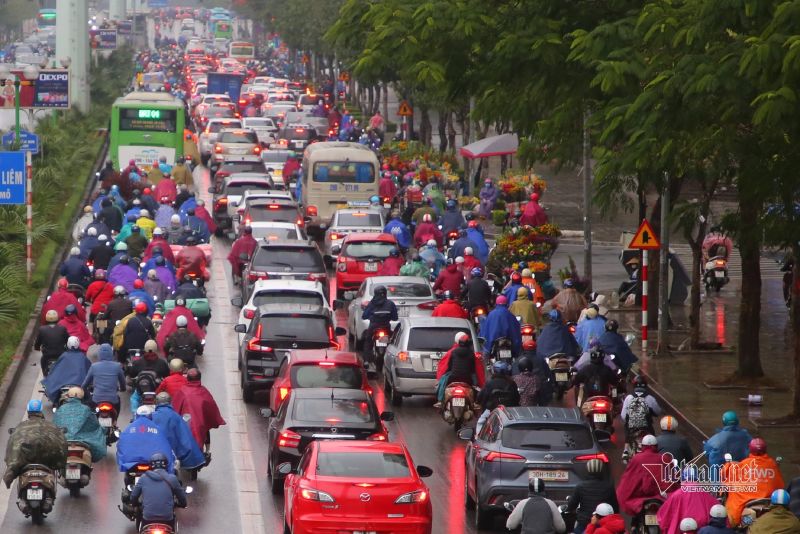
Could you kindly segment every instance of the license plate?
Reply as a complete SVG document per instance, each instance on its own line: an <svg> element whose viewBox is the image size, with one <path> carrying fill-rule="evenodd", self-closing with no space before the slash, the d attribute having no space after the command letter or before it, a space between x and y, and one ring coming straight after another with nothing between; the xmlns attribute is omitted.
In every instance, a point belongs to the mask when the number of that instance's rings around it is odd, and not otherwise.
<svg viewBox="0 0 800 534"><path fill-rule="evenodd" d="M274 375L274 369L270 368L264 368L263 371L264 376L271 377Z"/></svg>
<svg viewBox="0 0 800 534"><path fill-rule="evenodd" d="M568 380L568 373L564 372L559 372L561 373L555 373L555 378L557 382L567 382Z"/></svg>
<svg viewBox="0 0 800 534"><path fill-rule="evenodd" d="M533 336L531 335L523 335L522 338L522 342L523 344L529 341L531 341L533 340Z"/></svg>
<svg viewBox="0 0 800 534"><path fill-rule="evenodd" d="M611 396L614 398L618 397L617 396L617 388L612 388L611 392Z"/></svg>
<svg viewBox="0 0 800 534"><path fill-rule="evenodd" d="M105 428L109 428L112 426L112 422L110 418L99 418L99 423L101 427Z"/></svg>
<svg viewBox="0 0 800 534"><path fill-rule="evenodd" d="M593 413L593 418L594 422L603 422L603 423L607 422L607 414L603 413L595 413L594 415Z"/></svg>
<svg viewBox="0 0 800 534"><path fill-rule="evenodd" d="M367 272L377 272L378 267L377 263L374 262L364 263L364 271Z"/></svg>
<svg viewBox="0 0 800 534"><path fill-rule="evenodd" d="M716 278L724 278L725 274L723 271L715 271L714 275L715 275Z"/></svg>
<svg viewBox="0 0 800 534"><path fill-rule="evenodd" d="M559 470L530 470L528 473L530 479L535 478L539 478L545 481L568 481L569 477L567 471Z"/></svg>
<svg viewBox="0 0 800 534"><path fill-rule="evenodd" d="M397 309L398 313L398 317L408 317L410 312L409 308L407 307L399 306Z"/></svg>
<svg viewBox="0 0 800 534"><path fill-rule="evenodd" d="M509 350L500 350L499 353L499 357L502 358L511 358L511 351Z"/></svg>
<svg viewBox="0 0 800 534"><path fill-rule="evenodd" d="M353 534L377 534L377 532L375 531L354 531Z"/></svg>
<svg viewBox="0 0 800 534"><path fill-rule="evenodd" d="M657 519L657 515L652 514L648 514L646 515L645 516L645 525L648 526L658 526L659 524Z"/></svg>
<svg viewBox="0 0 800 534"><path fill-rule="evenodd" d="M462 397L454 397L451 402L452 406L457 407L464 407L466 403L466 399Z"/></svg>
<svg viewBox="0 0 800 534"><path fill-rule="evenodd" d="M27 492L27 500L42 500L43 498L43 489L28 489Z"/></svg>
<svg viewBox="0 0 800 534"><path fill-rule="evenodd" d="M386 341L376 340L374 344L378 347L386 347L388 343Z"/></svg>
<svg viewBox="0 0 800 534"><path fill-rule="evenodd" d="M80 479L81 473L81 472L80 468L68 468L65 472L65 478L68 480L76 480Z"/></svg>
<svg viewBox="0 0 800 534"><path fill-rule="evenodd" d="M240 155L247 154L248 151L245 149L231 149L230 152L232 154Z"/></svg>

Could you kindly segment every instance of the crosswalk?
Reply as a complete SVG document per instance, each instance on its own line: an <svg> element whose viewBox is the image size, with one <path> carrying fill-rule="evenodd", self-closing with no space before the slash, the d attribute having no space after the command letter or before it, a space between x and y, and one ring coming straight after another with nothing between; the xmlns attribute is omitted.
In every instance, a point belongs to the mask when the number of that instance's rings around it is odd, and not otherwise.
<svg viewBox="0 0 800 534"><path fill-rule="evenodd" d="M782 264L771 258L762 255L760 264L762 280L779 280L783 278L783 274L780 270ZM728 265L729 277L732 279L741 279L742 275L741 257L738 249L734 247L734 249L729 259ZM670 247L676 253L687 270L691 270L692 260L692 253L690 247L685 244L677 244Z"/></svg>

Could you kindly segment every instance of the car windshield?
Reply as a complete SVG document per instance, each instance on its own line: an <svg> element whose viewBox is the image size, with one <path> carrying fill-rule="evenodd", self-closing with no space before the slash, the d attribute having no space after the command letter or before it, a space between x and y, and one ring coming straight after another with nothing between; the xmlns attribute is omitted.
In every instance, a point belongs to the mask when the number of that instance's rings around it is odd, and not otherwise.
<svg viewBox="0 0 800 534"><path fill-rule="evenodd" d="M313 168L313 181L318 182L351 183L371 183L375 181L375 170L373 164L364 162L357 163L351 162L346 163L338 162L317 162Z"/></svg>
<svg viewBox="0 0 800 534"><path fill-rule="evenodd" d="M236 182L234 183L230 183L226 185L224 193L226 195L242 195L246 190L253 189L263 189L269 186L262 182Z"/></svg>
<svg viewBox="0 0 800 534"><path fill-rule="evenodd" d="M263 247L258 250L253 260L253 264L254 270L277 270L290 272L296 269L302 270L306 272L324 272L325 270L321 256L315 249L303 247L286 247L272 246L270 247Z"/></svg>
<svg viewBox="0 0 800 534"><path fill-rule="evenodd" d="M284 315L270 315L261 318L260 324L262 328L261 339L266 340L319 342L327 345L330 341L328 326L329 322L325 316L320 316L288 313Z"/></svg>
<svg viewBox="0 0 800 534"><path fill-rule="evenodd" d="M258 140L254 132L222 132L219 137L218 142L222 143L245 144L257 144Z"/></svg>
<svg viewBox="0 0 800 534"><path fill-rule="evenodd" d="M299 388L317 388L322 387L331 388L360 389L362 386L362 374L357 366L349 365L323 365L314 363L307 365L295 365L291 367L291 381L292 387Z"/></svg>
<svg viewBox="0 0 800 534"><path fill-rule="evenodd" d="M272 127L273 125L271 120L266 118L249 118L245 120L247 127Z"/></svg>
<svg viewBox="0 0 800 534"><path fill-rule="evenodd" d="M374 258L383 259L389 256L390 251L396 248L396 244L383 241L362 241L360 242L353 242L347 243L341 253L342 255L357 259L362 258Z"/></svg>
<svg viewBox="0 0 800 534"><path fill-rule="evenodd" d="M503 447L518 449L524 449L554 451L573 450L584 450L593 448L593 442L590 430L584 426L573 424L550 424L524 423L506 426L502 431L501 440Z"/></svg>
<svg viewBox="0 0 800 534"><path fill-rule="evenodd" d="M266 226L268 227L260 227L256 226L252 228L252 236L257 240L264 239L272 241L276 240L299 239L298 233L296 228L281 228Z"/></svg>
<svg viewBox="0 0 800 534"><path fill-rule="evenodd" d="M325 423L357 423L361 424L374 422L374 417L368 401L361 399L313 398L303 398L295 400L292 418L297 421ZM331 391L331 398L336 394Z"/></svg>
<svg viewBox="0 0 800 534"><path fill-rule="evenodd" d="M426 284L416 283L406 283L394 284L390 283L385 285L388 293L391 298L420 298L433 297L432 290L430 286Z"/></svg>
<svg viewBox="0 0 800 534"><path fill-rule="evenodd" d="M226 128L230 128L241 127L240 121L219 121L217 122L213 122L208 125L208 131L211 133L219 133L222 129Z"/></svg>
<svg viewBox="0 0 800 534"><path fill-rule="evenodd" d="M262 155L263 160L268 163L285 163L288 158L288 152L270 151L265 151Z"/></svg>
<svg viewBox="0 0 800 534"><path fill-rule="evenodd" d="M468 328L438 327L414 327L409 334L407 351L424 351L445 352L453 346L453 341L457 332L468 332Z"/></svg>
<svg viewBox="0 0 800 534"><path fill-rule="evenodd" d="M257 293L253 298L252 303L255 307L267 304L295 304L316 305L323 306L323 299L321 294L314 292L306 292L287 290L271 290Z"/></svg>
<svg viewBox="0 0 800 534"><path fill-rule="evenodd" d="M251 206L248 210L246 219L250 222L294 222L298 216L297 208L293 205L273 204L265 205Z"/></svg>
<svg viewBox="0 0 800 534"><path fill-rule="evenodd" d="M320 476L343 477L354 480L365 478L407 478L411 476L408 464L404 454L372 452L368 453L360 452L322 452L317 457L316 475Z"/></svg>
<svg viewBox="0 0 800 534"><path fill-rule="evenodd" d="M223 170L231 174L247 172L263 173L265 169L263 163L256 161L251 162L224 162L219 170ZM262 184L260 189L264 189L269 187Z"/></svg>
<svg viewBox="0 0 800 534"><path fill-rule="evenodd" d="M381 218L380 214L376 213L371 213L358 212L354 213L339 213L337 219L337 226L342 227L382 227Z"/></svg>
<svg viewBox="0 0 800 534"><path fill-rule="evenodd" d="M213 106L206 111L206 116L210 117L219 118L223 118L234 117L235 115L233 108L217 106Z"/></svg>

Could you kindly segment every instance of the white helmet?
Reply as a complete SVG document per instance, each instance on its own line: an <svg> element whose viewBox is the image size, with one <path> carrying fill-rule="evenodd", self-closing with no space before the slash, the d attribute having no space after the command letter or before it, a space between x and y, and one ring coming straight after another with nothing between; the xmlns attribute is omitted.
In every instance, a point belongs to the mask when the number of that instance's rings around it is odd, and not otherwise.
<svg viewBox="0 0 800 534"><path fill-rule="evenodd" d="M660 421L660 426L663 431L674 431L678 428L678 423L677 419L672 416L667 415L663 417Z"/></svg>
<svg viewBox="0 0 800 534"><path fill-rule="evenodd" d="M593 514L603 517L614 514L613 508L610 504L606 503L601 503L597 505L597 506Z"/></svg>
<svg viewBox="0 0 800 534"><path fill-rule="evenodd" d="M458 264L463 264L465 261L463 257L462 256L458 256L457 258L456 256L455 263Z"/></svg>
<svg viewBox="0 0 800 534"><path fill-rule="evenodd" d="M474 252L472 247L465 247L464 251L464 255L469 256L473 255Z"/></svg>
<svg viewBox="0 0 800 534"><path fill-rule="evenodd" d="M433 247L437 247L437 242L433 239L427 241L426 245L429 246Z"/></svg>
<svg viewBox="0 0 800 534"><path fill-rule="evenodd" d="M653 446L657 445L657 441L656 437L650 434L643 436L642 442L641 442L643 446Z"/></svg>
<svg viewBox="0 0 800 534"><path fill-rule="evenodd" d="M137 416L142 416L151 417L152 415L153 410L151 406L149 405L142 405L137 408L136 413Z"/></svg>
<svg viewBox="0 0 800 534"><path fill-rule="evenodd" d="M727 511L725 506L721 504L716 504L711 507L710 512L710 518L727 518Z"/></svg>
<svg viewBox="0 0 800 534"><path fill-rule="evenodd" d="M692 518L685 518L680 521L679 529L683 532L694 532L699 528L697 522Z"/></svg>
<svg viewBox="0 0 800 534"><path fill-rule="evenodd" d="M146 209L141 209L140 212L140 217L150 217L150 214L148 210Z"/></svg>
<svg viewBox="0 0 800 534"><path fill-rule="evenodd" d="M187 318L183 315L180 315L176 320L176 325L179 327L186 327L188 324Z"/></svg>
<svg viewBox="0 0 800 534"><path fill-rule="evenodd" d="M173 214L170 219L170 222L174 224L180 224L181 220L179 215L177 214Z"/></svg>
<svg viewBox="0 0 800 534"><path fill-rule="evenodd" d="M92 236L96 236L97 234L97 229L94 227L89 227L87 230L87 235Z"/></svg>
<svg viewBox="0 0 800 534"><path fill-rule="evenodd" d="M79 256L81 252L79 248L77 247L72 247L70 251L70 255L75 256Z"/></svg>
<svg viewBox="0 0 800 534"><path fill-rule="evenodd" d="M162 235L163 233L161 227L156 227L153 231L153 235Z"/></svg>
<svg viewBox="0 0 800 534"><path fill-rule="evenodd" d="M428 223L432 222L432 218L430 214L426 213L427 214L424 214L422 218L422 222L424 222Z"/></svg>
<svg viewBox="0 0 800 534"><path fill-rule="evenodd" d="M98 236L98 240L101 242L104 242L108 240L108 238L106 234L100 234L102 235Z"/></svg>
<svg viewBox="0 0 800 534"><path fill-rule="evenodd" d="M67 348L71 350L75 350L79 349L80 345L80 341L78 337L74 336L70 336L68 339L67 344Z"/></svg>

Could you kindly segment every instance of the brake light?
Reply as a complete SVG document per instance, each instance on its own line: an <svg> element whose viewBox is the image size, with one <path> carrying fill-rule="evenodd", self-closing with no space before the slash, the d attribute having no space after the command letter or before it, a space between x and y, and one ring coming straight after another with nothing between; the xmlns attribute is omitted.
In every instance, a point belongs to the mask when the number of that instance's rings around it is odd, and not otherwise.
<svg viewBox="0 0 800 534"><path fill-rule="evenodd" d="M298 226L303 227L305 222L303 218L302 217L298 217L295 224Z"/></svg>
<svg viewBox="0 0 800 534"><path fill-rule="evenodd" d="M243 316L247 319L253 319L255 316L255 310L247 308L246 307L243 311Z"/></svg>
<svg viewBox="0 0 800 534"><path fill-rule="evenodd" d="M327 367L333 367L336 365L335 362L325 361L321 361L323 362L318 362L319 367L320 366Z"/></svg>
<svg viewBox="0 0 800 534"><path fill-rule="evenodd" d="M601 401L595 401L594 403L594 407L598 409L602 409L604 410L608 408L608 402L603 400L599 400Z"/></svg>
<svg viewBox="0 0 800 534"><path fill-rule="evenodd" d="M569 329L570 333L575 334L576 330L576 326L574 325L569 325Z"/></svg>
<svg viewBox="0 0 800 534"><path fill-rule="evenodd" d="M429 301L427 302L421 303L417 305L418 310L419 309L426 310L434 310L438 304L438 302L436 301Z"/></svg>
<svg viewBox="0 0 800 534"><path fill-rule="evenodd" d="M258 280L263 280L268 279L268 276L266 272L258 271L250 271L248 274L248 280L252 282L254 282Z"/></svg>
<svg viewBox="0 0 800 534"><path fill-rule="evenodd" d="M296 131L294 132L299 133L303 133L305 130L301 128L298 128L294 130Z"/></svg>
<svg viewBox="0 0 800 534"><path fill-rule="evenodd" d="M279 209L280 206L276 204L271 204L273 205L268 205L267 208L271 210L275 210Z"/></svg>
<svg viewBox="0 0 800 534"><path fill-rule="evenodd" d="M478 307L473 310L474 315L484 315L486 312L485 308L481 307Z"/></svg>
<svg viewBox="0 0 800 534"><path fill-rule="evenodd" d="M223 148L221 145L217 144L216 146L215 144L214 151L217 153L221 153L223 152Z"/></svg>
<svg viewBox="0 0 800 534"><path fill-rule="evenodd" d="M239 105L246 105L247 103L248 102L244 99L239 99Z"/></svg>
<svg viewBox="0 0 800 534"><path fill-rule="evenodd" d="M373 441L388 441L388 437L385 432L378 432L380 433L375 433L366 438L368 439L366 440Z"/></svg>
<svg viewBox="0 0 800 534"><path fill-rule="evenodd" d="M102 412L110 412L114 409L112 404L108 403L100 403L98 406L98 410Z"/></svg>
<svg viewBox="0 0 800 534"><path fill-rule="evenodd" d="M524 462L526 461L525 457L516 454L493 451L490 451L484 458L485 461L490 462L498 461L519 462Z"/></svg>
<svg viewBox="0 0 800 534"><path fill-rule="evenodd" d="M609 459L605 453L601 452L601 453L582 455L574 457L572 461L587 461L595 459L598 459L605 463L609 463Z"/></svg>
<svg viewBox="0 0 800 534"><path fill-rule="evenodd" d="M466 396L466 392L463 388L459 387L455 387L452 392L452 396L458 397L462 397Z"/></svg>
<svg viewBox="0 0 800 534"><path fill-rule="evenodd" d="M259 155L261 152L261 147L259 146L255 146L253 150L253 151L255 155Z"/></svg>
<svg viewBox="0 0 800 534"><path fill-rule="evenodd" d="M79 457L79 458L83 456L83 451L78 449L72 449L68 450L68 457Z"/></svg>
<svg viewBox="0 0 800 534"><path fill-rule="evenodd" d="M412 492L406 493L402 495L395 500L395 504L409 504L422 503L426 501L428 496L426 491L422 490L418 490Z"/></svg>
<svg viewBox="0 0 800 534"><path fill-rule="evenodd" d="M305 488L300 491L300 495L303 499L311 501L326 502L335 502L332 496L327 493L321 491L310 489Z"/></svg>
<svg viewBox="0 0 800 534"><path fill-rule="evenodd" d="M264 346L261 345L261 340L263 327L260 323L256 330L255 334L248 342L247 346L248 350L260 352L272 352L272 347Z"/></svg>
<svg viewBox="0 0 800 534"><path fill-rule="evenodd" d="M287 386L285 387L280 387L279 390L279 398L281 401L286 399L289 393L291 388Z"/></svg>
<svg viewBox="0 0 800 534"><path fill-rule="evenodd" d="M715 265L718 267L724 267L725 265L725 261L723 260L715 260Z"/></svg>
<svg viewBox="0 0 800 534"><path fill-rule="evenodd" d="M311 205L306 207L306 215L312 217L317 216L318 214L318 210L316 206Z"/></svg>
<svg viewBox="0 0 800 534"><path fill-rule="evenodd" d="M534 331L534 328L530 326L524 326L523 328L522 326L521 333L524 335L532 335Z"/></svg>
<svg viewBox="0 0 800 534"><path fill-rule="evenodd" d="M398 361L406 362L409 361L409 356L407 352L403 351L402 351L397 354Z"/></svg>
<svg viewBox="0 0 800 534"><path fill-rule="evenodd" d="M337 240L342 239L343 236L337 233L331 233L330 235L330 239L333 240Z"/></svg>
<svg viewBox="0 0 800 534"><path fill-rule="evenodd" d="M300 444L301 436L298 434L290 430L286 430L281 432L279 436L278 443L279 447L292 448L298 448Z"/></svg>
<svg viewBox="0 0 800 534"><path fill-rule="evenodd" d="M139 471L147 471L151 468L150 467L148 464L137 464L136 466L136 470Z"/></svg>

